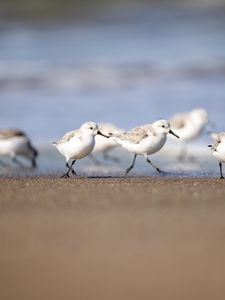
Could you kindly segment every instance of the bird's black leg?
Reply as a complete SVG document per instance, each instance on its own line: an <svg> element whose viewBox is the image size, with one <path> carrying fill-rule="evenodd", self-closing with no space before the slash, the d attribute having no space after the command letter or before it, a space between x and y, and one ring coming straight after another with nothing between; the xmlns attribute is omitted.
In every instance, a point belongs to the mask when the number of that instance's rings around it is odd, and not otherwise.
<svg viewBox="0 0 225 300"><path fill-rule="evenodd" d="M68 161L66 164L67 169L68 167L68 171L60 177L63 178L69 178L70 177L69 174L71 170L73 175L77 175L75 171L72 167L76 161L77 160L73 160L73 161L69 167Z"/></svg>
<svg viewBox="0 0 225 300"><path fill-rule="evenodd" d="M223 163L219 162L220 172L220 179L224 179L224 177L222 171L222 164Z"/></svg>
<svg viewBox="0 0 225 300"><path fill-rule="evenodd" d="M74 161L72 162L70 167L69 170L71 170L73 175L76 175L77 177L77 174L73 168L71 167L75 164L76 160L72 160Z"/></svg>
<svg viewBox="0 0 225 300"><path fill-rule="evenodd" d="M69 178L70 167L67 161L66 166L68 169L68 171L64 174L60 177L62 178Z"/></svg>
<svg viewBox="0 0 225 300"><path fill-rule="evenodd" d="M101 162L91 153L89 156L91 160L92 160L95 165L101 165Z"/></svg>
<svg viewBox="0 0 225 300"><path fill-rule="evenodd" d="M182 147L178 156L178 161L181 162L188 162L192 163L196 162L196 161L195 157L189 154L188 155L188 150L186 142Z"/></svg>
<svg viewBox="0 0 225 300"><path fill-rule="evenodd" d="M125 175L127 175L133 168L136 160L137 154L135 154L134 157L133 161L130 167L126 169Z"/></svg>
<svg viewBox="0 0 225 300"><path fill-rule="evenodd" d="M146 157L146 161L153 167L158 171L156 172L159 172L160 174L164 174L167 173L163 171L156 166L150 161L148 157Z"/></svg>
<svg viewBox="0 0 225 300"><path fill-rule="evenodd" d="M3 167L7 167L7 165L4 161L0 160L0 165Z"/></svg>
<svg viewBox="0 0 225 300"><path fill-rule="evenodd" d="M31 161L31 167L33 168L37 168L36 158L33 158Z"/></svg>
<svg viewBox="0 0 225 300"><path fill-rule="evenodd" d="M108 151L107 151L103 153L103 158L106 160L112 161L116 163L119 163L120 162L119 158L112 156L108 154Z"/></svg>
<svg viewBox="0 0 225 300"><path fill-rule="evenodd" d="M179 154L178 157L178 161L183 162L186 160L188 152L187 154L187 145L185 144L183 144Z"/></svg>
<svg viewBox="0 0 225 300"><path fill-rule="evenodd" d="M15 156L13 158L12 156L12 161L17 165L22 168L26 168L25 167Z"/></svg>

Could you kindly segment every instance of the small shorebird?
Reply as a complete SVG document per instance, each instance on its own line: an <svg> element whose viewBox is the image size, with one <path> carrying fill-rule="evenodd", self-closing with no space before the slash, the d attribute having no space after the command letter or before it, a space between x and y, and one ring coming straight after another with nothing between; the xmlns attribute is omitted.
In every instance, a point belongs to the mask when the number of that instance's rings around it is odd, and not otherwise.
<svg viewBox="0 0 225 300"><path fill-rule="evenodd" d="M152 165L159 173L163 172L157 167L149 160L148 155L153 154L159 151L163 147L166 142L167 138L167 134L169 133L173 135L178 138L179 138L170 128L170 123L166 120L159 120L151 124L143 125L130 130L124 133L116 135L112 137L117 143L130 152L135 154L131 166L127 169L125 174L127 174L133 169L137 155L143 155L148 163Z"/></svg>
<svg viewBox="0 0 225 300"><path fill-rule="evenodd" d="M198 138L202 133L205 127L208 122L208 115L205 109L199 108L188 112L180 113L175 114L170 120L171 128L176 131L180 138L181 142L183 142L183 148L181 149L181 153L179 154L179 158L180 160L184 160L186 158L187 154L186 143L190 141L192 141Z"/></svg>
<svg viewBox="0 0 225 300"><path fill-rule="evenodd" d="M225 163L225 132L217 134L213 134L214 144L212 145L208 145L209 148L210 146L212 153L212 155L216 158L219 163L220 173L220 178L223 179L224 179L224 177L222 171L222 163Z"/></svg>
<svg viewBox="0 0 225 300"><path fill-rule="evenodd" d="M93 154L97 154L102 153L105 160L111 160L115 162L119 162L119 159L108 154L111 150L119 146L116 142L111 139L105 139L107 138L100 136L102 135L97 135L95 138L95 145L90 157L96 164L100 164L100 162L95 158ZM98 126L100 132L109 137L115 134L119 134L124 132L125 131L121 129L112 124L108 123L99 123Z"/></svg>
<svg viewBox="0 0 225 300"><path fill-rule="evenodd" d="M68 178L71 170L73 175L77 175L73 167L76 160L81 159L85 157L91 153L94 148L95 144L95 135L101 135L108 139L108 137L101 133L98 129L98 125L93 122L87 122L82 125L79 129L68 132L58 141L53 143L53 144L66 159L66 166L68 170L62 177ZM71 165L67 162L72 159Z"/></svg>
<svg viewBox="0 0 225 300"><path fill-rule="evenodd" d="M19 160L17 160L16 156L22 156L30 160L32 164L32 167L35 168L36 166L36 159L38 155L38 153L36 149L32 146L31 142L24 132L18 129L0 129L0 155L9 155L14 163L15 163L21 167L25 167L24 166ZM1 164L5 164L2 161Z"/></svg>

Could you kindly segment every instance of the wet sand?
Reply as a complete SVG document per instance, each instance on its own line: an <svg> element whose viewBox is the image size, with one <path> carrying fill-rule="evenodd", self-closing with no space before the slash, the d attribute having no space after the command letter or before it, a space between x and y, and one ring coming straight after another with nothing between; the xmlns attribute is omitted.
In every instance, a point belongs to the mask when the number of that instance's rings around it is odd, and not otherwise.
<svg viewBox="0 0 225 300"><path fill-rule="evenodd" d="M100 178L77 178L68 180L48 177L38 177L36 178L0 178L0 299L8 300L65 299L91 300L124 299L180 299L225 299L225 182L216 178L176 178L160 177Z"/></svg>

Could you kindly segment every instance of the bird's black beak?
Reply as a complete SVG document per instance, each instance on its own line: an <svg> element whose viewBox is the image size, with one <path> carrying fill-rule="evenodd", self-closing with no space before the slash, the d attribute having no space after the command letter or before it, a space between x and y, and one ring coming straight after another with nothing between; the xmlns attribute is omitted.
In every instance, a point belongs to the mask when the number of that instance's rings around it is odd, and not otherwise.
<svg viewBox="0 0 225 300"><path fill-rule="evenodd" d="M173 135L177 138L179 138L178 134L177 136L170 128L169 133Z"/></svg>
<svg viewBox="0 0 225 300"><path fill-rule="evenodd" d="M109 138L109 136L105 135L99 131L98 130L97 135L100 135L106 138Z"/></svg>

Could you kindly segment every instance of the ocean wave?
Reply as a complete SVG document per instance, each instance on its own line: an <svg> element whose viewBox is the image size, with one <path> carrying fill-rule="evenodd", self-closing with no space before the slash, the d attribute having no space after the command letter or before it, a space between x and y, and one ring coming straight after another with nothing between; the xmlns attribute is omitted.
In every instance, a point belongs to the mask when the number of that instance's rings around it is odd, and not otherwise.
<svg viewBox="0 0 225 300"><path fill-rule="evenodd" d="M16 89L49 88L82 90L91 89L114 89L146 85L159 81L170 80L203 79L217 77L223 78L225 75L225 65L219 64L212 64L196 66L170 67L152 66L154 65L146 63L138 64L126 64L112 65L108 64L104 65L81 65L59 66L52 66L37 64L30 62L15 63L11 62L3 63L0 64L0 89L3 90L11 89L16 90Z"/></svg>

